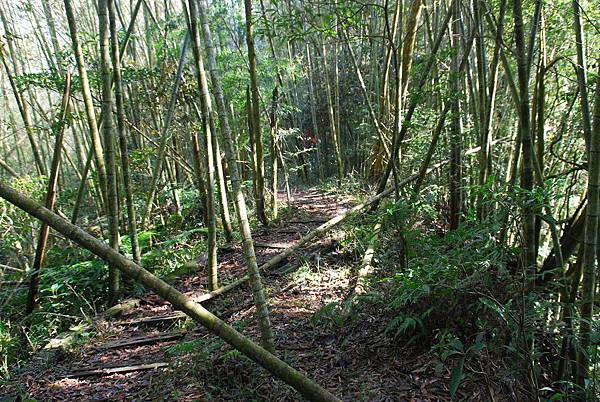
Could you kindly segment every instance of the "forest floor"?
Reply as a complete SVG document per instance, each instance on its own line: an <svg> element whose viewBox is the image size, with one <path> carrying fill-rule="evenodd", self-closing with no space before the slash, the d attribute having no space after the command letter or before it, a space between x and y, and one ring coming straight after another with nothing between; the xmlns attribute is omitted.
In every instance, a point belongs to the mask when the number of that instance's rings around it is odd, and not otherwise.
<svg viewBox="0 0 600 402"><path fill-rule="evenodd" d="M188 319L154 294L147 294L141 298L138 306L113 319L96 320L85 343L62 358L57 364L40 370L33 365L15 378L11 389L32 400L107 401L136 400L292 401L301 399L295 391ZM431 401L450 400L448 388L450 369L439 370L439 361L425 348L415 344L407 346L384 331L389 318L383 309L369 305L357 310L352 319L343 321L324 313L327 307L347 300L360 259L359 254L344 252L342 230L337 229L302 250L272 272L263 274L279 356L346 401ZM313 228L346 210L354 201L350 196L342 197L315 190L306 190L293 193L293 201L284 216L271 227L256 229L254 237L259 265L280 252ZM204 303L206 307L256 341L259 339L250 289L245 285L229 293ZM495 382L483 373L478 379L463 379L456 398L472 400L507 400ZM246 273L240 247L218 250L220 282L226 284ZM201 295L206 285L206 274L200 257L197 270L172 281L177 288L192 298ZM372 286L385 286L376 282Z"/></svg>

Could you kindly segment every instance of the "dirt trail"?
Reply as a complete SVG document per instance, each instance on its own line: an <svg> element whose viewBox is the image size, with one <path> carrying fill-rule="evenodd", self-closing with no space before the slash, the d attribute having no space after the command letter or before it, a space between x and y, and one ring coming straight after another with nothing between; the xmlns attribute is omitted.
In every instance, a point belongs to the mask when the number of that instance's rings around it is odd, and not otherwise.
<svg viewBox="0 0 600 402"><path fill-rule="evenodd" d="M440 360L426 345L408 344L387 333L386 326L395 315L385 308L386 303L367 302L347 317L338 314L355 281L356 267L360 264L361 254L341 240L348 235L338 228L324 238L308 245L271 272L263 274L275 336L277 355L345 401L451 401L448 388L451 372L448 368L439 369ZM296 401L301 399L295 391L194 323L157 296L150 294L141 299L139 306L115 319L97 322L93 337L79 351L66 356L53 367L42 370L31 369L16 379L21 394L38 401ZM293 207L271 228L259 227L254 234L258 263L265 262L324 221L343 212L354 202L350 199L310 190L295 193ZM248 285L244 284L231 292L204 303L207 308L254 340L259 342L259 330L255 322L252 298ZM455 398L469 401L512 400L504 390L498 394L489 374L464 378ZM221 285L228 284L246 273L240 247L218 250ZM176 279L173 284L192 298L205 292L206 282L205 267ZM384 297L387 291L385 281L372 281L369 290Z"/></svg>
<svg viewBox="0 0 600 402"><path fill-rule="evenodd" d="M181 326L186 317L172 309L171 305L152 293L141 298L139 306L116 319L98 322L96 330L99 334L84 346L81 351L65 358L56 365L45 371L25 373L20 379L21 386L36 400L89 400L98 401L131 400L205 400L207 395L201 381L190 373L191 355L173 353L169 347L186 341L190 345L210 337L205 329L198 326ZM292 365L301 368L311 346L300 340L311 330L305 327L306 321L321 305L331 289L315 286L307 287L289 282L281 275L265 274L263 280L270 296L271 312L279 350L294 351L299 360ZM272 258L312 229L347 209L351 200L311 190L294 192L292 205L285 217L269 228L260 227L253 233L259 265ZM230 323L240 320L250 321L253 315L252 299L249 289L245 286L224 297L204 304ZM221 284L229 283L245 273L243 256L239 247L219 250L219 269ZM206 276L200 260L198 270L177 279L174 284L177 288L193 298L204 293ZM331 240L326 238L303 249L279 268L283 271L292 271L298 268L301 257L319 261L319 250L331 248ZM257 329L251 321L244 330L257 340ZM239 367L233 369L232 376L244 375ZM280 384L276 385L287 395L295 395ZM293 322L301 318L300 327ZM265 378L270 384L276 380Z"/></svg>

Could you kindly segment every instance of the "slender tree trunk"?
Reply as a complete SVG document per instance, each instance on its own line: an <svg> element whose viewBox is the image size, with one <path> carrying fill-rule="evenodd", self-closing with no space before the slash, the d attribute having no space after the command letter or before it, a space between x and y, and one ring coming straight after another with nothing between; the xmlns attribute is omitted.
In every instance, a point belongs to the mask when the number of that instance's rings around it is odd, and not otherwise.
<svg viewBox="0 0 600 402"><path fill-rule="evenodd" d="M208 91L208 84L201 52L196 5L196 0L189 0L190 23L192 42L192 48L194 56L196 75L198 85L201 95L201 105L205 148L206 152L206 177L207 199L208 247L208 284L211 291L218 289L218 272L216 234L216 211L214 194L215 190L215 166L212 137L215 133L211 132L211 125L212 103L210 95Z"/></svg>
<svg viewBox="0 0 600 402"><path fill-rule="evenodd" d="M529 75L529 69L528 58L526 54L523 25L521 0L513 0L513 14L519 96L518 110L522 157L521 186L525 193L522 210L522 227L523 257L522 264L525 281L525 288L522 292L529 292L535 280L536 265L535 214L531 199L534 186L533 167L533 142L530 124ZM526 327L523 329L524 335L524 353L528 354L533 346L533 339L532 328ZM523 324L525 327L531 321L534 307L532 302L528 300L522 307L524 314ZM532 390L537 394L537 389L535 374L532 367L528 367Z"/></svg>
<svg viewBox="0 0 600 402"><path fill-rule="evenodd" d="M211 119L212 123L211 127L212 137L211 135L212 145L216 167L217 179L219 187L219 194L221 206L220 212L225 236L227 242L231 242L233 238L233 231L229 207L227 186L219 142L217 138L217 133L214 127L214 118L211 114Z"/></svg>
<svg viewBox="0 0 600 402"><path fill-rule="evenodd" d="M102 146L95 113L86 67L81 46L79 41L76 23L76 18L71 4L71 0L64 0L65 9L72 43L72 49L76 61L87 120L90 131L93 147L100 191L103 199L102 205L107 206L107 175Z"/></svg>
<svg viewBox="0 0 600 402"><path fill-rule="evenodd" d="M194 173L194 182L199 194L201 214L203 221L207 222L208 218L207 213L207 198L206 200L207 192L205 186L205 179L204 181L206 167L204 165L200 147L200 139L196 131L192 129L192 153ZM202 114L194 101L191 106L200 120L202 119Z"/></svg>
<svg viewBox="0 0 600 402"><path fill-rule="evenodd" d="M56 195L56 185L59 174L59 169L62 152L62 147L64 136L66 117L69 109L71 76L68 73L66 76L59 118L59 124L56 133L54 151L48 184L45 206L48 210L52 211L54 207ZM49 232L49 228L48 224L42 223L39 236L30 279L25 312L25 316L31 314L34 310L36 306L38 293L40 271L43 265L48 238Z"/></svg>
<svg viewBox="0 0 600 402"><path fill-rule="evenodd" d="M42 4L44 13L47 23L51 41L59 70L62 70L62 62L61 49L59 44L53 12L51 4L49 0L42 0Z"/></svg>
<svg viewBox="0 0 600 402"><path fill-rule="evenodd" d="M459 100L461 91L460 84L461 79L459 75L460 65L460 26L461 22L460 7L460 1L452 5L453 21L451 26L450 45L454 50L452 58L452 74L450 83L451 95L449 100L451 112L450 155L449 205L450 212L449 223L452 230L457 229L461 220L462 210L462 156L461 152L462 148L462 124L460 102Z"/></svg>
<svg viewBox="0 0 600 402"><path fill-rule="evenodd" d="M585 379L594 380L589 372L590 360L589 348L591 341L592 325L594 321L594 310L596 286L596 256L598 245L598 224L600 213L600 58L597 58L598 74L596 78L596 86L594 110L593 125L589 142L590 148L588 155L588 161L589 167L587 191L588 197L588 202L583 245L583 280L580 334L580 353L578 373L578 384L585 389ZM591 390L586 389L586 400L592 400L594 396Z"/></svg>
<svg viewBox="0 0 600 402"><path fill-rule="evenodd" d="M249 161L251 169L253 175L252 179L253 188L253 192L255 199L255 205L258 191L258 185L257 162L256 139L256 133L254 128L253 111L253 106L251 98L250 86L246 86L246 109L247 125L249 137L250 149Z"/></svg>
<svg viewBox="0 0 600 402"><path fill-rule="evenodd" d="M267 303L265 298L253 244L246 206L239 175L233 138L230 127L219 75L216 63L214 47L208 22L208 6L205 0L199 0L198 4L207 61L222 132L225 143L231 182L234 194L244 255L251 280L251 285L262 337L262 343L267 350L274 350L273 332L271 327Z"/></svg>
<svg viewBox="0 0 600 402"><path fill-rule="evenodd" d="M326 93L328 105L328 110L330 126L330 130L331 132L338 180L339 185L344 176L344 170L343 161L341 155L339 132L337 130L335 114L340 112L335 110L334 109L332 87L330 80L329 62L327 56L327 51L325 42L322 43L324 75L324 79L326 86Z"/></svg>
<svg viewBox="0 0 600 402"><path fill-rule="evenodd" d="M277 219L278 213L277 184L278 179L277 175L278 165L279 144L278 139L278 106L279 96L278 87L276 84L272 94L272 101L270 117L270 137L271 141L270 145L271 163L271 176L270 187L271 193L272 219Z"/></svg>
<svg viewBox="0 0 600 402"><path fill-rule="evenodd" d="M123 182L127 212L127 216L128 230L131 244L133 260L136 264L141 265L141 254L138 241L136 215L133 197L133 192L130 174L129 159L125 121L124 99L123 92L121 74L121 58L119 49L118 36L114 12L114 8L109 2L109 9L111 50L113 66L113 78L115 94L115 100L117 115L117 129L119 138L119 142L121 163L121 174Z"/></svg>
<svg viewBox="0 0 600 402"><path fill-rule="evenodd" d="M582 119L583 133L587 151L590 152L591 123L589 101L587 88L586 57L584 47L584 33L581 21L581 9L580 0L573 0L572 2L574 21L574 27L576 39L576 45L577 59L576 70Z"/></svg>
<svg viewBox="0 0 600 402"><path fill-rule="evenodd" d="M319 178L322 182L325 177L325 170L324 168L320 150L320 132L317 117L317 99L314 84L314 73L310 47L306 38L305 39L305 49L307 60L306 66L308 70L309 91L311 114L311 118L313 133L315 137L316 141L315 147L316 159L319 174Z"/></svg>
<svg viewBox="0 0 600 402"><path fill-rule="evenodd" d="M528 78L528 71L527 58L525 52L525 47L521 4L521 0L513 0L513 15L515 26L515 43L517 59L517 64L519 95L519 117L522 146L522 160L523 166L521 180L521 187L526 191L530 192L533 188L533 180L532 133L530 127L530 108ZM525 202L523 209L523 232L524 252L523 261L524 267L529 274L534 274L536 264L535 257L535 235L534 212L530 202Z"/></svg>
<svg viewBox="0 0 600 402"><path fill-rule="evenodd" d="M477 87L477 102L479 129L479 142L481 149L479 156L479 176L478 183L481 187L486 183L490 174L489 166L490 150L490 138L487 120L488 101L487 86L487 62L485 50L482 11L480 8L481 0L473 0L473 11L476 28L476 39L475 43L476 51ZM480 220L487 214L483 204L483 196L479 195L477 199L476 208L478 216Z"/></svg>
<svg viewBox="0 0 600 402"><path fill-rule="evenodd" d="M255 172L256 178L256 187L255 192L257 218L265 225L268 225L268 220L265 209L265 194L264 155L262 139L262 133L260 121L260 106L258 82L256 52L255 50L252 15L252 0L244 0L246 24L246 40L248 52L252 113L251 117L256 151L256 168Z"/></svg>
<svg viewBox="0 0 600 402"><path fill-rule="evenodd" d="M118 201L117 180L114 145L115 130L112 112L112 72L110 54L108 8L113 7L112 0L98 0L98 14L101 76L102 86L102 128L104 140L104 155L106 164L107 194L107 208L109 243L111 248L118 252L119 248L119 218ZM109 266L109 289L108 302L110 306L117 303L120 296L120 272L115 266Z"/></svg>
<svg viewBox="0 0 600 402"><path fill-rule="evenodd" d="M411 6L407 22L406 33L404 39L402 53L402 64L401 87L402 100L403 102L407 92L409 78L412 65L413 56L419 17L421 12L422 0L412 0Z"/></svg>

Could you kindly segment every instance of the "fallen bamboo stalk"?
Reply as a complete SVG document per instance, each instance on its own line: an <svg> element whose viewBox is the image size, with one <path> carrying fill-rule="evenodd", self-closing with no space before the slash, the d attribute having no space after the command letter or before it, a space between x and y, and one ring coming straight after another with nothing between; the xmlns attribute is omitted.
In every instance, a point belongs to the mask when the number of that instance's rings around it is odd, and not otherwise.
<svg viewBox="0 0 600 402"><path fill-rule="evenodd" d="M145 336L137 337L108 343L92 348L98 350L108 350L134 346L142 346L147 345L179 339L185 336L186 332L184 331L179 331L170 333L153 336Z"/></svg>
<svg viewBox="0 0 600 402"><path fill-rule="evenodd" d="M132 320L120 322L116 322L117 325L139 325L141 324L146 325L150 325L170 321L174 321L182 319L188 316L184 313L179 312L177 313L168 315L148 317Z"/></svg>
<svg viewBox="0 0 600 402"><path fill-rule="evenodd" d="M289 246L286 245L274 243L267 243L259 242L255 242L254 245L259 248L279 249L285 249Z"/></svg>
<svg viewBox="0 0 600 402"><path fill-rule="evenodd" d="M295 244L287 248L279 254L260 266L260 271L266 271L276 266L306 244L330 230L355 213L359 212L375 202L380 200L389 194L394 189L390 188L383 192L371 197L364 202L349 209L345 212L335 217L324 223L298 240ZM207 293L195 299L199 303L210 300L218 296L226 293L236 288L249 280L249 276L247 275L229 284L209 293ZM416 174L403 181L408 183L412 180L416 179Z"/></svg>
<svg viewBox="0 0 600 402"><path fill-rule="evenodd" d="M343 317L348 318L352 312L352 308L357 297L366 293L367 289L367 278L373 271L373 264L372 264L375 253L376 244L381 231L381 222L377 222L373 228L371 237L368 243L367 248L363 256L360 267L357 273L356 282L350 293L342 313Z"/></svg>
<svg viewBox="0 0 600 402"><path fill-rule="evenodd" d="M76 378L92 376L99 376L112 374L133 372L135 371L150 370L167 367L169 363L161 362L154 363L138 365L115 367L110 367L87 370L80 371L71 373L65 378Z"/></svg>
<svg viewBox="0 0 600 402"><path fill-rule="evenodd" d="M358 272L356 285L353 290L352 299L356 296L366 293L367 277L373 271L373 267L372 263L375 253L375 248L380 232L382 224L379 221L373 228L372 232L373 234L369 242L361 263L361 266Z"/></svg>
<svg viewBox="0 0 600 402"><path fill-rule="evenodd" d="M0 181L0 196L32 216L44 222L82 247L90 251L124 273L131 278L147 287L195 320L248 357L291 386L309 400L316 401L340 401L337 397L277 357L255 343L197 303L193 301L175 288L111 248L103 242L27 197L17 192L9 186Z"/></svg>
<svg viewBox="0 0 600 402"><path fill-rule="evenodd" d="M16 272L25 272L25 270L23 269L17 268L10 266L2 264L0 264L0 270L8 270Z"/></svg>

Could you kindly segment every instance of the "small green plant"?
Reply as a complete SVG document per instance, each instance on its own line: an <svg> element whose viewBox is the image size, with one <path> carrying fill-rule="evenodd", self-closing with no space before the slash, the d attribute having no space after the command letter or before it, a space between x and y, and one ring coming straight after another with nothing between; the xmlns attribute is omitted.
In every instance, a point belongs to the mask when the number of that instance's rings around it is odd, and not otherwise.
<svg viewBox="0 0 600 402"><path fill-rule="evenodd" d="M433 309L431 308L418 315L406 314L402 313L389 321L385 328L384 333L387 334L393 332L396 338L410 334L414 334L409 341L409 343L418 338L422 333L424 327L423 324L423 320L427 318Z"/></svg>
<svg viewBox="0 0 600 402"><path fill-rule="evenodd" d="M464 376L464 367L467 360L476 356L482 349L486 347L485 343L483 342L484 336L483 332L478 333L473 343L469 347L465 347L464 343L455 335L445 331L441 331L436 337L438 343L433 346L432 350L436 352L440 358L442 365L451 360L457 361L452 369L450 379L448 384L450 396L454 397Z"/></svg>

